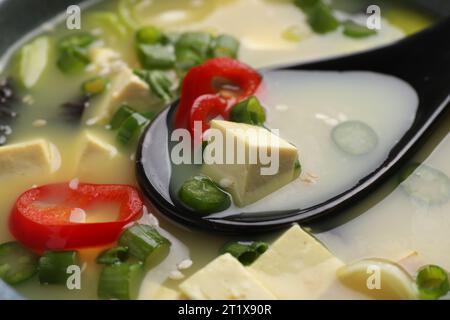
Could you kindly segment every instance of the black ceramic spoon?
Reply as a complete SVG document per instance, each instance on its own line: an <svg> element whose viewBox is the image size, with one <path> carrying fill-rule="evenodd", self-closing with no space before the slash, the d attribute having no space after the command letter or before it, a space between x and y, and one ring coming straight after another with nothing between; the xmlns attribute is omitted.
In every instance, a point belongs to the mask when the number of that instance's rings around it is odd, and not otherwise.
<svg viewBox="0 0 450 320"><path fill-rule="evenodd" d="M395 76L409 83L416 91L419 97L419 104L414 122L411 127L391 150L383 163L375 170L359 180L355 186L319 204L310 207L278 212L255 214L245 214L245 208L233 215L222 218L203 217L180 207L173 199L170 188L172 169L169 153L168 141L170 132L168 128L173 114L177 107L177 103L172 104L155 119L142 137L137 154L137 179L145 195L160 212L172 220L184 226L193 226L212 231L217 231L235 234L266 231L284 227L294 222L304 222L333 215L354 204L358 200L364 197L394 173L405 160L409 158L429 131L431 126L450 103L450 17L435 26L388 46L352 55L310 63L284 66L263 71L278 70L368 71Z"/></svg>

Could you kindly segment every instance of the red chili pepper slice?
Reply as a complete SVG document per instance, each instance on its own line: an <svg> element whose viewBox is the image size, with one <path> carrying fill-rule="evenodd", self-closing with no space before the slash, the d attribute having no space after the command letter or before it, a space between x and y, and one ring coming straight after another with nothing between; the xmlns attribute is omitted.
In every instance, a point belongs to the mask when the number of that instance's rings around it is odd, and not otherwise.
<svg viewBox="0 0 450 320"><path fill-rule="evenodd" d="M198 97L207 94L218 94L229 101L230 105L238 102L254 94L258 88L262 80L261 75L256 71L247 65L234 59L223 57L208 60L203 64L193 68L186 74L182 84L181 96L175 120L175 126L178 128L185 128L190 126L190 111Z"/></svg>
<svg viewBox="0 0 450 320"><path fill-rule="evenodd" d="M214 118L221 115L224 119L228 118L228 104L226 100L218 95L213 95L209 94L207 95L203 95L196 99L191 109L190 115L190 119L189 128L192 137L201 137L203 132L210 128L209 121ZM198 127L196 127L196 123L201 123L201 132L196 132Z"/></svg>
<svg viewBox="0 0 450 320"><path fill-rule="evenodd" d="M111 185L79 184L76 189L71 189L68 183L48 185L31 189L25 192L17 199L10 216L9 224L12 235L26 246L37 252L48 250L64 250L107 245L117 240L124 226L140 217L143 207L143 203L138 191L133 187L125 185ZM101 204L114 204L119 206L119 215L116 221L92 223L71 221L71 216L75 209L82 209L89 217L89 210Z"/></svg>

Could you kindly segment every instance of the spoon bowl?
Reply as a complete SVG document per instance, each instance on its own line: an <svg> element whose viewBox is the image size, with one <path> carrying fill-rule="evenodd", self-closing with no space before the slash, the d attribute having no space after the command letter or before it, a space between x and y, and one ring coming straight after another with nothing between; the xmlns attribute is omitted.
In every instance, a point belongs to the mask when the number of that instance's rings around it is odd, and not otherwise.
<svg viewBox="0 0 450 320"><path fill-rule="evenodd" d="M436 120L450 104L450 42L445 40L450 38L450 17L437 25L422 32L387 46L351 55L303 64L293 64L261 70L264 73L281 70L344 71L368 71L393 76L407 82L416 92L419 98L419 103L413 124L390 150L385 160L374 170L363 177L353 186L318 204L304 208L247 214L244 208L236 210L235 214L220 217L215 215L204 217L189 211L178 204L171 187L173 171L170 156L170 136L173 117L178 105L178 101L174 102L158 115L144 133L139 144L136 160L136 173L138 182L144 194L161 213L182 226L197 227L210 231L235 234L262 232L283 228L295 222L301 223L328 217L341 212L366 196L395 173L397 169L407 161L430 132Z"/></svg>

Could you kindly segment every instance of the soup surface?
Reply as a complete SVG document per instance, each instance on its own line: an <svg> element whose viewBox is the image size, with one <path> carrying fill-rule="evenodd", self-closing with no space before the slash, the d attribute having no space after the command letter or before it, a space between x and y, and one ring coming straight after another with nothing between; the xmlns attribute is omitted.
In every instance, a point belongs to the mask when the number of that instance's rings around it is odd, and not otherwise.
<svg viewBox="0 0 450 320"><path fill-rule="evenodd" d="M288 206L310 206L353 185L359 178L378 166L395 143L412 123L418 103L416 93L403 81L383 75L364 72L339 73L313 72L278 72L264 76L264 80L271 94L260 97L267 110L267 125L280 130L280 136L298 146L304 171L301 178L249 207L255 211L267 206L279 209ZM155 25L167 32L205 31L215 34L229 33L241 41L239 59L256 68L344 54L390 43L433 22L431 18L416 11L399 7L390 8L382 20L383 26L376 35L360 39L345 37L340 30L319 36L309 28L305 14L289 1L259 0L128 1L97 1L83 9L82 30L97 35L101 40L99 46L113 49L132 69L140 65L134 53L134 38L132 34L121 36L109 25L99 24L91 15L101 11L115 13L124 9L138 26ZM20 91L21 100L13 106L20 115L12 124L13 132L8 137L8 145L41 138L50 141L55 160L52 174L15 175L0 171L0 243L14 240L8 229L8 217L16 199L22 192L36 186L59 182L78 181L94 183L137 185L134 176L135 150L117 144L116 133L91 120L100 101L94 100L79 122L67 121L61 116L61 105L78 98L81 83L96 74L88 68L83 74L68 76L60 72L56 65L57 53L55 47L56 40L70 33L60 20L56 19L22 40L2 58L2 76L17 75L16 53L18 49L37 35L43 34L50 37L51 48L48 57L49 62L41 78L33 88ZM450 257L444 250L449 247L447 232L450 222L448 201L438 205L416 202L394 178L364 201L334 220L307 226L334 254L345 262L371 257L387 258L396 261L413 251L418 252L425 264L437 264L450 270ZM236 239L183 228L163 219L148 205L152 219L160 220L158 231L172 242L171 252L162 263L148 271L140 288L139 299L151 299L161 286L177 289L181 280L188 277L217 257L219 248L229 240L261 240L271 242L280 234L269 234L249 239ZM17 286L17 290L27 298L70 299L97 299L97 285L101 267L94 262L102 247L79 251L84 267L80 290L69 290L62 286L42 285L34 278ZM329 134L334 126L349 120L363 121L377 133L378 143L372 154L360 157L347 156L333 144ZM450 176L450 138L450 116L447 112L436 131L415 159ZM78 167L79 154L87 134L92 134L113 147L114 156L108 161L92 158L89 166ZM337 283L332 289L319 298L365 298ZM336 11L339 18L365 22L366 15ZM194 263L179 277L177 265L190 259ZM162 102L156 109L164 108Z"/></svg>

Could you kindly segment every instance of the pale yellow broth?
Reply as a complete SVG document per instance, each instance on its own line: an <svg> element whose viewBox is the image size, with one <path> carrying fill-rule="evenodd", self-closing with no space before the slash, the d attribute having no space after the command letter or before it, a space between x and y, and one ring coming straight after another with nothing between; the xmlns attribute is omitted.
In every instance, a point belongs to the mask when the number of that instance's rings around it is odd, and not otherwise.
<svg viewBox="0 0 450 320"><path fill-rule="evenodd" d="M243 40L241 56L244 61L257 67L265 65L311 59L331 55L341 54L390 42L403 37L403 30L387 23L387 28L377 38L366 40L348 40L338 33L320 37L311 34L304 25L302 13L294 8L289 1L257 0L197 1L197 6L191 1L174 0L170 1L144 1L139 11L145 18L144 22L158 25L167 30L207 30L231 33ZM84 123L80 126L61 122L57 115L61 110L60 105L64 102L76 98L80 83L90 75L70 77L64 75L55 67L55 52L50 58L51 62L39 84L29 93L35 102L31 105L24 103L17 107L21 115L14 124L14 132L8 143L20 142L40 137L47 139L58 148L62 159L61 168L53 175L13 178L0 183L0 243L13 240L8 230L8 216L15 199L24 191L35 185L69 181L78 177L82 182L135 184L133 150L121 148L120 156L108 163L101 163L81 175L76 171L77 163L78 143L84 129L93 130L110 143L115 144L115 134L102 127L91 128ZM450 270L450 255L441 249L447 248L446 224L450 221L445 215L449 208L448 204L437 213L430 209L416 213L415 218L407 217L411 206L406 203L401 194L386 197L381 190L363 204L356 207L351 212L367 213L333 230L317 233L321 240L339 257L347 261L370 255L393 258L407 249L419 250L429 262L441 263ZM93 261L101 248L81 251L82 260L86 263L82 279L82 290L71 291L59 286L40 286L36 277L18 286L17 290L27 298L50 299L97 299L96 290L100 268ZM194 266L184 272L187 277L215 258L221 245L231 238L186 229L161 219L161 226L186 245ZM449 175L450 169L446 160L450 155L449 138L438 143L448 133L449 121L449 116L441 125L441 134L434 137L424 150L436 149L430 161ZM136 61L132 48L132 37L125 39L106 38L104 45L115 48L119 43L124 59L132 66L136 66ZM294 25L304 28L304 39L298 42L283 40L282 32ZM413 228L411 221L420 222L419 218L439 225L435 229ZM330 293L331 297L342 294L342 298L361 297L357 294L337 287L335 293ZM109 1L95 5L93 9L115 10L118 1ZM59 27L47 33L57 38L68 32ZM246 28L248 22L245 18L251 9L250 1L255 7L250 27ZM40 128L33 127L32 123L38 119L45 119L49 124ZM164 284L175 289L180 281L166 280ZM3 73L14 73L13 58ZM277 18L264 24L268 10ZM279 233L262 236L263 240L272 241ZM224 12L230 15L234 12L240 16L226 18ZM141 290L141 298L149 298L145 290ZM378 232L373 226L383 225L382 232ZM392 183L388 183L385 189L392 191ZM161 218L150 206L149 211ZM319 232L321 225L314 225ZM405 242L405 238L416 240Z"/></svg>

